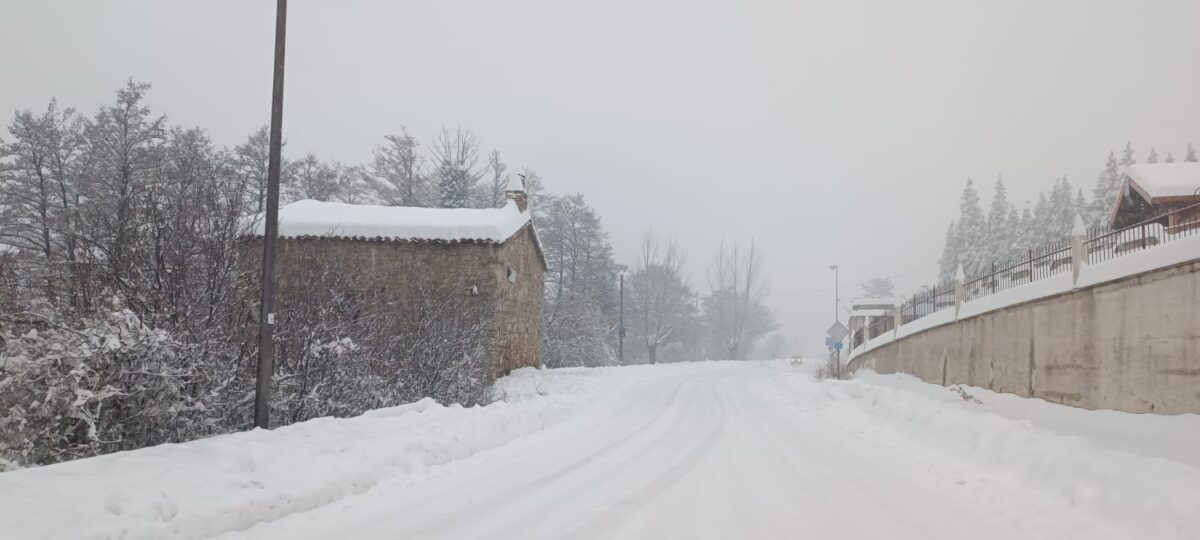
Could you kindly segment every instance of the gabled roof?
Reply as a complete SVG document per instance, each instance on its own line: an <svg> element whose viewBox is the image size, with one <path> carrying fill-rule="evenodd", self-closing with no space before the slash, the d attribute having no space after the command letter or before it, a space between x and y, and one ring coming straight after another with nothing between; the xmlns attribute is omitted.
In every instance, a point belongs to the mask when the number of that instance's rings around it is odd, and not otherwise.
<svg viewBox="0 0 1200 540"><path fill-rule="evenodd" d="M303 200L280 206L279 211L279 238L327 238L411 242L482 243L501 244L531 222L530 213L521 211L511 200L502 208L475 209L471 208L429 208L364 205L308 200ZM265 225L262 213L246 217L247 236L263 236Z"/></svg>
<svg viewBox="0 0 1200 540"><path fill-rule="evenodd" d="M1200 162L1177 162L1175 163L1149 163L1135 164L1128 167L1126 171L1126 179L1130 186L1152 204L1162 199L1180 197L1194 197L1200 186Z"/></svg>

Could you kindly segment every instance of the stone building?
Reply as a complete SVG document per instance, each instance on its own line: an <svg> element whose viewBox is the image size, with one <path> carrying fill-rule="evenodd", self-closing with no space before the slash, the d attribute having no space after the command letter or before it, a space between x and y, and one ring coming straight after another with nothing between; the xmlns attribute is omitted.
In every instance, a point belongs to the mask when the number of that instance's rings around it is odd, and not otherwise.
<svg viewBox="0 0 1200 540"><path fill-rule="evenodd" d="M525 192L517 188L506 193L508 200L503 208L453 209L375 206L303 200L279 207L278 282L277 302L281 306L310 284L324 266L336 264L349 289L362 292L395 313L394 321L412 320L403 313L404 309L429 298L431 291L451 300L449 310L475 305L488 311L486 319L490 336L487 364L491 377L499 377L516 368L540 365L540 327L546 262L528 211ZM264 223L255 215L240 248L246 279L253 279L260 256ZM380 331L405 332L402 323Z"/></svg>

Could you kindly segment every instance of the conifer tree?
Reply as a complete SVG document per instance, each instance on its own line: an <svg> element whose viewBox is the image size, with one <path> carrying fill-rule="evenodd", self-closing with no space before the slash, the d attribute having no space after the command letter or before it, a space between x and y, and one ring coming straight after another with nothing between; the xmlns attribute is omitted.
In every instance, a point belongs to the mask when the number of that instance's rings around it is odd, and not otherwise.
<svg viewBox="0 0 1200 540"><path fill-rule="evenodd" d="M1173 163L1175 162L1175 158L1174 158L1172 153L1168 152L1166 159L1165 157L1165 162L1168 163Z"/></svg>
<svg viewBox="0 0 1200 540"><path fill-rule="evenodd" d="M1123 178L1122 167L1116 158L1115 153L1110 152L1104 169L1100 174L1093 192L1093 199L1087 214L1089 224L1093 226L1101 224L1107 215L1119 190Z"/></svg>
<svg viewBox="0 0 1200 540"><path fill-rule="evenodd" d="M1148 163L1158 163L1158 156L1155 148L1152 147L1146 161Z"/></svg>
<svg viewBox="0 0 1200 540"><path fill-rule="evenodd" d="M990 259L987 247L987 227L986 218L981 208L978 193L973 184L972 180L968 179L960 201L960 216L958 232L961 249L961 261L968 275L976 275Z"/></svg>
<svg viewBox="0 0 1200 540"><path fill-rule="evenodd" d="M943 253L939 261L939 275L942 281L947 281L953 277L960 263L961 249L958 234L958 230L956 222L953 219L948 226L944 242Z"/></svg>
<svg viewBox="0 0 1200 540"><path fill-rule="evenodd" d="M987 228L988 234L986 250L988 259L997 259L1008 255L1012 251L1015 239L1013 225L1009 218L1012 213L1012 205L1008 200L1006 188L1001 178L998 177L987 220Z"/></svg>
<svg viewBox="0 0 1200 540"><path fill-rule="evenodd" d="M1198 162L1197 154L1196 150L1192 143L1188 143L1187 150L1184 160L1186 162Z"/></svg>

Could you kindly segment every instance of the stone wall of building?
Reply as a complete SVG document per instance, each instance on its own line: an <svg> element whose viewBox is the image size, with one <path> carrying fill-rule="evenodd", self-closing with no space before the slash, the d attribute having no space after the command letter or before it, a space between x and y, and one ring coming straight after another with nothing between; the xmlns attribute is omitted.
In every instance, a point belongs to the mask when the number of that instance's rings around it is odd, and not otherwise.
<svg viewBox="0 0 1200 540"><path fill-rule="evenodd" d="M520 367L535 367L540 365L541 327L542 307L544 299L544 269L532 227L525 227L513 238L501 246L498 256L498 269L501 273L500 294L497 309L496 325L501 349L501 368L504 373Z"/></svg>
<svg viewBox="0 0 1200 540"><path fill-rule="evenodd" d="M277 303L281 306L312 283L314 274L334 267L354 290L369 291L374 298L402 310L408 301L430 291L446 294L459 294L478 299L480 307L490 311L495 345L489 363L493 376L502 376L515 367L539 365L542 268L531 228L527 227L503 244L363 241L333 238L280 239L277 263ZM244 339L255 340L253 322L256 312L262 239L246 239L239 246L239 255L247 297L243 298L238 322L250 333ZM507 278L507 268L516 270L516 283L510 283ZM404 331L400 327L389 331Z"/></svg>

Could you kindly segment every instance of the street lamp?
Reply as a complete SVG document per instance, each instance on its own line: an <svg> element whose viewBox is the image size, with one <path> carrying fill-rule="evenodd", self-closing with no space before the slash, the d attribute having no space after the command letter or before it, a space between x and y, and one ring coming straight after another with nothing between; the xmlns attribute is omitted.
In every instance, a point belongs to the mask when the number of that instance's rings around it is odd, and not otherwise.
<svg viewBox="0 0 1200 540"><path fill-rule="evenodd" d="M839 288L838 265L830 265L829 268L835 272L835 321L840 321L840 305Z"/></svg>

